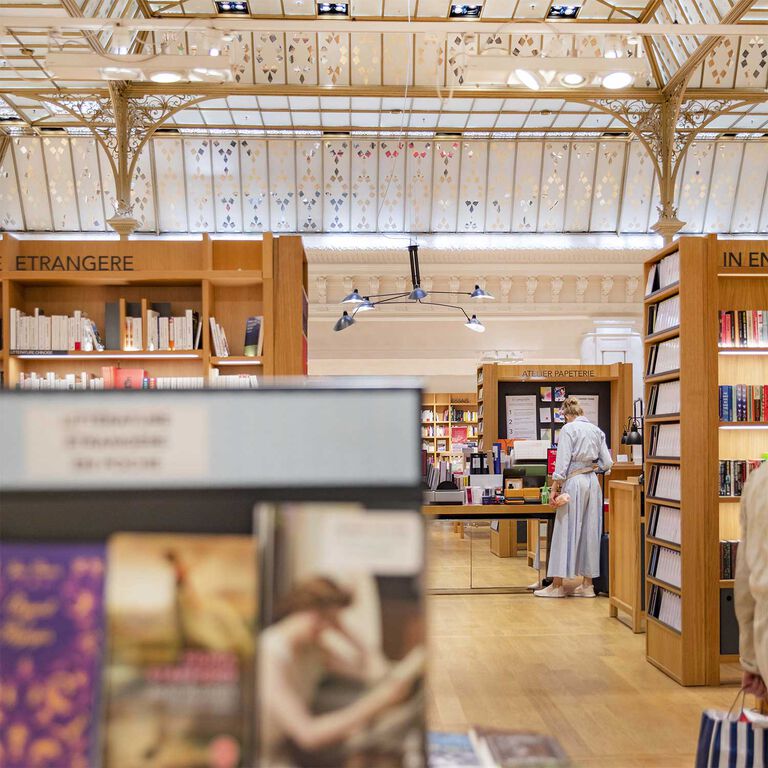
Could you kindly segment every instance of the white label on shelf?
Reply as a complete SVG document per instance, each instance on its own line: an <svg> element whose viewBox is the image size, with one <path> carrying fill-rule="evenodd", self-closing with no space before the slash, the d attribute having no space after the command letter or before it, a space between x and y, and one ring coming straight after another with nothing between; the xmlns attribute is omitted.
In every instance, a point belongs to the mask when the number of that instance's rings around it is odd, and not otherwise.
<svg viewBox="0 0 768 768"><path fill-rule="evenodd" d="M320 556L320 569L334 572L369 573L386 576L411 576L420 572L423 560L423 522L419 513L404 511L377 511L368 513L327 512L322 515L316 549Z"/></svg>
<svg viewBox="0 0 768 768"><path fill-rule="evenodd" d="M25 413L25 470L29 479L88 478L88 485L98 484L99 480L119 476L139 481L162 476L167 482L208 473L208 414L205 409L187 405L139 406L121 409L90 404L86 407L74 405L61 407L41 406L28 408Z"/></svg>

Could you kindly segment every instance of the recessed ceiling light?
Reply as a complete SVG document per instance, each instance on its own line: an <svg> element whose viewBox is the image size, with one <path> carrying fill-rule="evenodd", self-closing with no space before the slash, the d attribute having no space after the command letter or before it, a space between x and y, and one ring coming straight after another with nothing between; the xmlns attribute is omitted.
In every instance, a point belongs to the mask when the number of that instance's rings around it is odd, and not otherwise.
<svg viewBox="0 0 768 768"><path fill-rule="evenodd" d="M249 10L248 3L244 0L215 0L215 5L217 13L231 15L249 15Z"/></svg>
<svg viewBox="0 0 768 768"><path fill-rule="evenodd" d="M562 84L568 87L578 87L582 85L586 82L586 78L583 74L575 72L571 72L562 74L561 74L559 78Z"/></svg>
<svg viewBox="0 0 768 768"><path fill-rule="evenodd" d="M348 16L349 12L349 7L347 3L336 3L322 2L318 4L317 9L318 15L325 16Z"/></svg>
<svg viewBox="0 0 768 768"><path fill-rule="evenodd" d="M149 75L149 78L152 82L164 84L175 83L179 82L184 79L183 73L175 70L163 70L154 72Z"/></svg>
<svg viewBox="0 0 768 768"><path fill-rule="evenodd" d="M482 10L482 5L451 4L450 17L453 18L462 18L475 19L480 18Z"/></svg>
<svg viewBox="0 0 768 768"><path fill-rule="evenodd" d="M620 72L612 72L602 77L602 85L606 88L612 90L626 88L634 82L634 76L626 72L618 71Z"/></svg>
<svg viewBox="0 0 768 768"><path fill-rule="evenodd" d="M536 91L540 90L541 86L538 79L534 73L528 70L516 69L514 72L514 77L522 84L528 88Z"/></svg>
<svg viewBox="0 0 768 768"><path fill-rule="evenodd" d="M547 19L576 19L581 9L581 5L552 5L549 9L547 15Z"/></svg>

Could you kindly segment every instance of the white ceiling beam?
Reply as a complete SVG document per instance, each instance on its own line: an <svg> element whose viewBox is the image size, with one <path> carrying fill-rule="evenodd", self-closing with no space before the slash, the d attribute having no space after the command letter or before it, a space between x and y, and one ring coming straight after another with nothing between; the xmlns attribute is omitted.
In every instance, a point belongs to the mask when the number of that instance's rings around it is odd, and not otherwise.
<svg viewBox="0 0 768 768"><path fill-rule="evenodd" d="M119 28L138 31L189 31L215 28L220 30L270 32L307 32L310 25L312 32L381 32L405 34L424 33L492 32L499 34L531 34L554 35L572 34L670 36L710 36L745 35L768 36L768 24L756 23L724 24L673 24L596 22L498 21L445 21L395 20L313 19L309 20L242 18L223 16L204 18L191 18L187 16L140 19L111 19L84 17L56 18L51 22L42 22L39 16L19 14L4 8L0 14L0 25L15 29L104 31Z"/></svg>

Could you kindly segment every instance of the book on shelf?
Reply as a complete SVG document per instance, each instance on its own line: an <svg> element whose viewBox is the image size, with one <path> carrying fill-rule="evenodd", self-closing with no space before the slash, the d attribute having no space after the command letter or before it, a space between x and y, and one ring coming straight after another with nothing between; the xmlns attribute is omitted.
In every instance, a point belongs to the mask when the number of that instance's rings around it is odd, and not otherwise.
<svg viewBox="0 0 768 768"><path fill-rule="evenodd" d="M739 544L739 540L720 540L720 578L723 580L731 580L735 578L736 566L736 558Z"/></svg>
<svg viewBox="0 0 768 768"><path fill-rule="evenodd" d="M224 389L255 389L259 387L259 377L255 375L242 373L238 374L222 375L217 368L213 368L209 373L208 384L209 388Z"/></svg>
<svg viewBox="0 0 768 768"><path fill-rule="evenodd" d="M147 308L147 347L149 351L156 351L191 350L200 348L201 338L201 326L199 314L190 308L184 310L184 315L170 316L170 303L165 302L152 304L152 308Z"/></svg>
<svg viewBox="0 0 768 768"><path fill-rule="evenodd" d="M762 459L744 459L740 460L719 460L719 495L722 497L741 497L744 485L751 472L758 468L766 460Z"/></svg>
<svg viewBox="0 0 768 768"><path fill-rule="evenodd" d="M719 343L721 347L728 348L768 347L768 310L721 310L719 314L720 330Z"/></svg>
<svg viewBox="0 0 768 768"><path fill-rule="evenodd" d="M678 326L680 321L680 298L678 294L660 302L648 305L648 319L647 334L651 335L665 331Z"/></svg>
<svg viewBox="0 0 768 768"><path fill-rule="evenodd" d="M511 731L475 726L470 733L471 741L480 760L481 765L498 768L563 768L570 765L570 760L560 745L554 737L533 732Z"/></svg>
<svg viewBox="0 0 768 768"><path fill-rule="evenodd" d="M656 464L653 464L650 469L648 483L648 493L651 498L667 499L671 501L680 501L681 475L680 467Z"/></svg>
<svg viewBox="0 0 768 768"><path fill-rule="evenodd" d="M680 589L681 585L681 553L671 549L656 544L652 544L650 552L648 570L648 575Z"/></svg>
<svg viewBox="0 0 768 768"><path fill-rule="evenodd" d="M768 384L758 385L736 384L736 385L719 385L719 417L721 422L768 422Z"/></svg>
<svg viewBox="0 0 768 768"><path fill-rule="evenodd" d="M681 513L680 509L658 504L652 504L650 511L648 525L648 535L654 538L660 539L677 545L681 545Z"/></svg>
<svg viewBox="0 0 768 768"><path fill-rule="evenodd" d="M145 369L126 369L103 365L100 377L84 372L59 374L51 371L40 375L36 372L20 372L16 384L16 389L30 391L130 389L136 390L157 389L203 389L205 380L202 376L164 377L151 377Z"/></svg>
<svg viewBox="0 0 768 768"><path fill-rule="evenodd" d="M254 357L261 356L263 349L263 316L252 316L247 318L246 322L244 346L243 356Z"/></svg>
<svg viewBox="0 0 768 768"><path fill-rule="evenodd" d="M12 354L26 352L50 352L61 353L79 351L99 351L104 349L104 344L95 323L82 310L74 310L72 316L58 315L47 316L41 308L35 308L31 316L18 309L10 307L10 350Z"/></svg>
<svg viewBox="0 0 768 768"><path fill-rule="evenodd" d="M671 414L678 414L680 411L680 380L675 380L656 384L652 384L649 393L647 415L651 416Z"/></svg>
<svg viewBox="0 0 768 768"><path fill-rule="evenodd" d="M252 736L255 664L256 616L258 585L256 540L252 536L120 533L109 539L106 600L108 635L108 659L104 669L106 725L103 739L107 766L165 765L210 766L213 755L222 751L240 756L228 765L255 765Z"/></svg>
<svg viewBox="0 0 768 768"><path fill-rule="evenodd" d="M679 338L674 338L666 341L651 345L649 349L648 363L646 374L648 376L664 373L680 369L680 342Z"/></svg>
<svg viewBox="0 0 768 768"><path fill-rule="evenodd" d="M429 409L422 409L421 414L421 422L434 422L434 413L432 409Z"/></svg>
<svg viewBox="0 0 768 768"><path fill-rule="evenodd" d="M651 426L649 446L649 455L652 457L680 458L681 443L680 438L681 432L679 423L670 423L668 424L655 424Z"/></svg>
<svg viewBox="0 0 768 768"><path fill-rule="evenodd" d="M226 334L222 326L217 323L215 317L209 318L214 352L216 357L229 357L229 348L227 343Z"/></svg>
<svg viewBox="0 0 768 768"><path fill-rule="evenodd" d="M650 266L647 278L645 293L646 296L675 284L679 281L679 273L680 269L679 252L677 251L664 257L658 262L654 263Z"/></svg>
<svg viewBox="0 0 768 768"><path fill-rule="evenodd" d="M656 584L651 584L648 602L648 615L654 617L662 623L680 632L682 627L681 597L678 595Z"/></svg>
<svg viewBox="0 0 768 768"><path fill-rule="evenodd" d="M34 766L96 766L101 764L100 742L98 729L103 656L105 547L99 544L24 543L20 544L3 542L0 547L0 689L6 693L0 697L0 721L5 735L0 760L4 768L30 768Z"/></svg>
<svg viewBox="0 0 768 768"><path fill-rule="evenodd" d="M257 508L256 528L264 533L260 545L273 555L266 559L259 619L257 719L247 725L258 728L260 754L258 760L242 762L243 767L313 766L422 766L425 747L423 678L426 655L421 577L423 568L422 517L418 511L367 509L355 504L291 503ZM333 739L301 740L301 724L285 716L284 704L274 691L286 689L301 699L300 710L323 713L326 718L341 716L372 691L389 691L395 682L401 695L380 706L378 715L343 731ZM335 595L348 609L343 611L345 645L315 641L302 648L293 643L296 618L314 608L320 611ZM351 648L363 646L378 673L361 684L358 677L335 673L336 667L349 668Z"/></svg>

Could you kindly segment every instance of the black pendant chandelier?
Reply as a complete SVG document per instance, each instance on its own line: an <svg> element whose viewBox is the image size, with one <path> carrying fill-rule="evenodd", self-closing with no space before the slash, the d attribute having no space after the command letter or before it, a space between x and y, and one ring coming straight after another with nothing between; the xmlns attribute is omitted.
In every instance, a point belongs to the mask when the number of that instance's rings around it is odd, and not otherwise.
<svg viewBox="0 0 768 768"><path fill-rule="evenodd" d="M350 311L344 310L341 316L334 325L334 331L341 331L355 324L357 313L374 310L382 305L416 303L427 306L437 306L455 309L462 313L465 319L465 327L476 332L485 332L485 327L474 313L471 318L460 305L423 300L433 295L465 295L474 300L491 300L495 298L476 284L472 292L440 291L430 291L429 293L420 286L420 272L418 250L418 245L412 244L408 246L409 253L412 289L405 292L362 296L356 288L342 300L342 304L350 306Z"/></svg>

